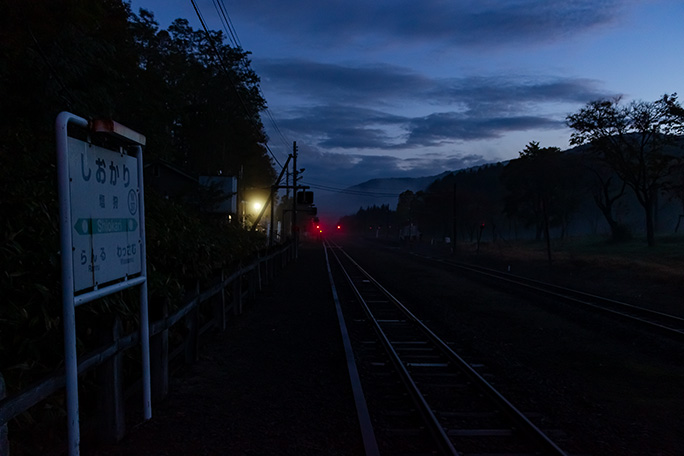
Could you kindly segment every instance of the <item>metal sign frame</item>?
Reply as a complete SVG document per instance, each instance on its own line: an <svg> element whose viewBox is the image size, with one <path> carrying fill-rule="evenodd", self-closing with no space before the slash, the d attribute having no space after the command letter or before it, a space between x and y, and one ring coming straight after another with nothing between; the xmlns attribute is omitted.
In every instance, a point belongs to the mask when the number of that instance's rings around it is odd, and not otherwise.
<svg viewBox="0 0 684 456"><path fill-rule="evenodd" d="M144 209L143 166L142 146L146 143L144 136L122 125L112 121L89 121L68 112L61 112L56 119L57 165L61 260L62 293L67 404L68 436L68 456L78 456L80 451L80 437L78 391L78 363L76 345L75 307L135 286L139 286L140 306L140 339L142 354L143 415L145 420L151 419L151 400L148 303ZM74 256L75 252L73 231L94 236L91 218L78 220L81 225L75 226L72 217L72 199L79 197L71 193L72 184L70 174L70 137L67 132L69 124L97 133L112 136L128 147L135 149L135 158L137 162L137 204L136 211L139 234L139 249L140 261L133 278L127 274L109 281L102 288L94 278L93 286L88 291L78 294L75 288ZM135 204L133 195L129 204ZM89 252L93 261L93 252ZM109 221L110 228L114 222ZM105 231L111 232L115 227Z"/></svg>

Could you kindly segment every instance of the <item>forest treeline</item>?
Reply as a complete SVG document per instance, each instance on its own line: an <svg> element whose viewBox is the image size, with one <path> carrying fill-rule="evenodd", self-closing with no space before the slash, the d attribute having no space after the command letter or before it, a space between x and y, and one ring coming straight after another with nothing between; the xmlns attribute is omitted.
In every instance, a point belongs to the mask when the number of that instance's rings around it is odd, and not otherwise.
<svg viewBox="0 0 684 456"><path fill-rule="evenodd" d="M185 19L177 19L166 29L160 27L149 11L132 12L129 4L119 0L4 0L0 20L0 261L0 368L10 394L58 366L63 360L62 341L56 170L55 120L59 112L68 111L88 119L112 119L146 136L145 163L160 160L196 175L240 175L243 187L269 188L276 176L266 147L266 137L259 114L267 107L259 89L259 78L250 67L249 52L227 45L221 32L194 30ZM180 298L187 282L207 277L212 270L239 262L263 244L261 236L202 213L196 207L165 198L146 187L146 207L149 289L151 304L163 298ZM79 349L86 349L96 320L113 309L132 320L136 314L135 305L120 295L77 309Z"/></svg>
<svg viewBox="0 0 684 456"><path fill-rule="evenodd" d="M486 228L490 240L522 233L537 240L546 240L548 250L553 233L562 238L575 218L589 206L596 209L608 227L612 241L628 240L632 235L633 227L621 219L618 209L635 201L640 210L643 230L648 246L654 246L658 201L674 201L684 214L684 113L676 94L667 94L652 102L636 101L626 104L619 98L591 101L575 113L567 116L566 121L572 132L570 142L575 148L564 151L556 147L541 147L539 143L532 141L521 151L517 159L455 172L435 181L423 192L406 191L399 196L395 212L388 205L368 207L340 221L352 229L365 230L373 226L400 226L412 222L425 234L435 237L454 237L458 241L478 241Z"/></svg>

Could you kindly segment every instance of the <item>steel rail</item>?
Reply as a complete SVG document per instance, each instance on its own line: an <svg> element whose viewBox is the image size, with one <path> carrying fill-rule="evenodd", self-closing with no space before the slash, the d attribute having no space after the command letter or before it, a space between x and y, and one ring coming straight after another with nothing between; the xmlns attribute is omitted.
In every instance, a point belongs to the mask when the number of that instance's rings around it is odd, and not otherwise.
<svg viewBox="0 0 684 456"><path fill-rule="evenodd" d="M327 270L339 325L345 351L345 355L352 391L354 397L362 438L364 445L365 456L379 456L380 453L372 422L366 401L359 373L354 357L352 345L345 321L336 287L333 279L328 252L328 246L324 243L324 248Z"/></svg>
<svg viewBox="0 0 684 456"><path fill-rule="evenodd" d="M488 268L414 254L417 257L447 265L451 267L501 281L529 290L558 298L571 303L579 304L592 310L601 312L614 317L643 325L657 331L662 334L682 340L684 339L684 318L649 309L623 302L533 279L518 276L507 272L503 272Z"/></svg>
<svg viewBox="0 0 684 456"><path fill-rule="evenodd" d="M545 454L556 455L567 454L562 450L543 432L478 373L460 356L455 352L440 338L365 270L346 252L340 246L336 246L338 251L343 254L346 258L361 275L388 299L407 319L413 325L437 347L448 360L470 379L486 396L490 398L509 419L513 424L514 428L523 432L530 438L536 442ZM458 454L446 432L422 394L419 388L399 355L396 351L349 273L337 254L333 251L335 257L352 289L380 338L392 361L410 392L437 438L447 443L445 447L452 454Z"/></svg>
<svg viewBox="0 0 684 456"><path fill-rule="evenodd" d="M459 454L453 446L449 437L420 391L386 334L382 329L369 306L366 300L363 296L335 251L331 249L333 255L337 261L343 273L364 311L368 317L385 349L390 356L391 361L397 370L413 401L419 410L435 441L444 454L458 456ZM346 254L338 245L337 250Z"/></svg>

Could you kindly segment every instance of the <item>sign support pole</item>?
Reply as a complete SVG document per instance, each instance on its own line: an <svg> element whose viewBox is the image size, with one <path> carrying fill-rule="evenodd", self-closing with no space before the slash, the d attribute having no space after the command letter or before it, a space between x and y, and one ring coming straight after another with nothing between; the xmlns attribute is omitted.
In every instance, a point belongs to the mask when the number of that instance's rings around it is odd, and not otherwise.
<svg viewBox="0 0 684 456"><path fill-rule="evenodd" d="M92 122L67 112L62 112L56 117L56 132L62 295L65 361L68 456L80 456L79 400L78 395L78 363L75 312L75 307L134 286L140 286L140 341L142 353L142 379L144 420L151 419L151 383L147 277L144 208L143 165L142 147L146 137L113 121L98 121ZM123 148L118 154L68 136L69 124L84 129L118 138L128 147L135 146L137 165L131 166L133 157L123 154ZM92 211L90 195L83 196L84 183L94 184L102 186L98 207ZM83 245L84 240L73 236L90 236L90 266L87 251L81 247L79 270L76 272L74 257L77 245ZM107 244L106 236L125 236L139 228L139 239L123 237L124 243L111 242ZM81 152L79 171L72 175L72 156L85 145L89 152ZM87 163L91 148L99 150L95 163L99 168L93 172ZM111 193L117 182L125 188L134 182L125 199L120 193ZM103 211L111 203L113 210L127 209L134 218L122 218L118 213ZM111 266L111 259L118 259L120 265L135 264L131 269ZM93 236L101 236L98 253L93 250ZM87 266L93 275L84 283L83 269ZM106 169L110 170L110 179L107 185ZM133 168L137 173L137 183L133 177ZM127 200L127 207L118 203ZM79 190L72 195L73 187ZM106 167L105 155L110 167ZM79 219L75 226L73 218Z"/></svg>
<svg viewBox="0 0 684 456"><path fill-rule="evenodd" d="M148 304L148 293L147 280L140 287L140 334L142 365L143 408L144 420L151 420L151 376L150 353L149 319ZM144 186L140 184L139 195L140 219L141 253L142 256L141 271L141 277L147 277L146 254L145 219L144 196ZM138 176L142 179L143 173L143 155L141 146L136 146L137 151L136 156L138 163Z"/></svg>
<svg viewBox="0 0 684 456"><path fill-rule="evenodd" d="M68 437L68 456L79 456L80 441L78 391L78 368L76 340L73 264L72 245L70 190L69 185L68 138L67 130L68 124L72 123L80 127L87 128L88 124L87 120L66 112L58 114L56 124L58 188L59 200L62 292L66 383L66 398Z"/></svg>

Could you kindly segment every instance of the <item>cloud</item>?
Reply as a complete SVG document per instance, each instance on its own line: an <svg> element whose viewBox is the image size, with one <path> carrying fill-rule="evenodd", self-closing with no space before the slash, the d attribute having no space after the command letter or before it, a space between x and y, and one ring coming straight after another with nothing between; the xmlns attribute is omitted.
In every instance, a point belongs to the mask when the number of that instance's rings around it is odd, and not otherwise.
<svg viewBox="0 0 684 456"><path fill-rule="evenodd" d="M548 106L557 108L557 104L580 103L606 95L595 89L596 83L591 80L559 78L539 82L515 78L465 78L460 80L438 81L424 85L422 95L411 92L412 86L384 90L384 109L372 109L365 106L333 104L328 91L314 88L309 92L313 105L294 108L278 113L280 126L298 137L325 148L398 150L499 137L507 132L518 131L565 129L565 114L552 112ZM437 110L421 117L394 113L393 105L417 103L422 100ZM360 104L381 105L372 93L359 88L347 97Z"/></svg>
<svg viewBox="0 0 684 456"><path fill-rule="evenodd" d="M310 0L295 0L289 1L265 0L257 2L239 2L233 6L243 16L271 31L276 30L295 41L304 36L317 36L317 46L341 47L353 44L366 45L370 43L387 44L401 40L405 44L433 42L466 47L508 47L522 44L551 42L567 36L581 34L613 22L621 16L627 2L616 0L511 0L450 1L442 0L378 0L370 2L366 0L325 1L312 8Z"/></svg>
<svg viewBox="0 0 684 456"><path fill-rule="evenodd" d="M334 105L322 105L309 107L301 107L285 111L280 117L279 123L281 128L290 132L296 137L304 138L308 142L327 148L337 148L382 149L393 147L397 141L396 137L390 134L390 131L400 129L410 121L408 118L381 111L361 107Z"/></svg>
<svg viewBox="0 0 684 456"><path fill-rule="evenodd" d="M439 113L412 120L410 124L410 133L405 146L434 146L444 142L451 142L457 140L465 141L496 138L501 136L504 132L533 130L538 129L556 129L565 127L564 120L555 120L551 118L536 116L493 117L493 118L472 117L458 113Z"/></svg>
<svg viewBox="0 0 684 456"><path fill-rule="evenodd" d="M270 87L281 93L295 95L317 100L325 99L334 103L368 102L371 98L373 103L382 103L384 98L394 99L401 93L419 94L434 89L435 81L406 68L385 64L380 65L352 66L318 62L300 59L268 59L255 61L255 67L262 78L267 79Z"/></svg>
<svg viewBox="0 0 684 456"><path fill-rule="evenodd" d="M492 104L499 110L504 105L516 105L529 102L585 102L607 96L597 89L599 82L591 79L559 77L540 75L531 76L521 75L472 76L448 78L429 77L407 68L391 65L377 65L355 66L325 63L295 59L259 60L255 65L263 78L268 80L271 89L283 94L296 95L317 103L352 104L366 106L395 106L413 102L429 103L435 105L463 105L465 110Z"/></svg>
<svg viewBox="0 0 684 456"><path fill-rule="evenodd" d="M418 154L409 158L403 158L393 155L372 155L326 152L314 147L306 147L301 150L301 158L307 164L303 182L330 188L342 189L347 187L349 182L360 183L374 178L390 176L395 177L420 177L438 174L445 171L452 171L481 165L492 161L480 155L454 152ZM329 181L323 182L317 181L309 182L306 176L329 176Z"/></svg>
<svg viewBox="0 0 684 456"><path fill-rule="evenodd" d="M472 76L454 78L429 77L406 68L390 65L352 66L297 60L269 60L261 62L259 72L269 79L271 88L278 93L300 94L305 98L298 100L299 106L278 112L279 123L296 137L308 140L323 148L395 150L498 137L510 131L565 129L563 106L575 105L612 95L600 90L598 81L582 78L557 77L541 75L526 76L520 75ZM428 110L428 114L418 115L413 113Z"/></svg>
<svg viewBox="0 0 684 456"><path fill-rule="evenodd" d="M468 110L482 114L521 112L529 108L530 104L547 103L583 103L608 96L606 92L597 89L599 82L592 79L537 75L533 76L513 75L483 77L485 76L455 78L439 81L429 95L430 99L437 100L444 104L458 103L464 105Z"/></svg>

